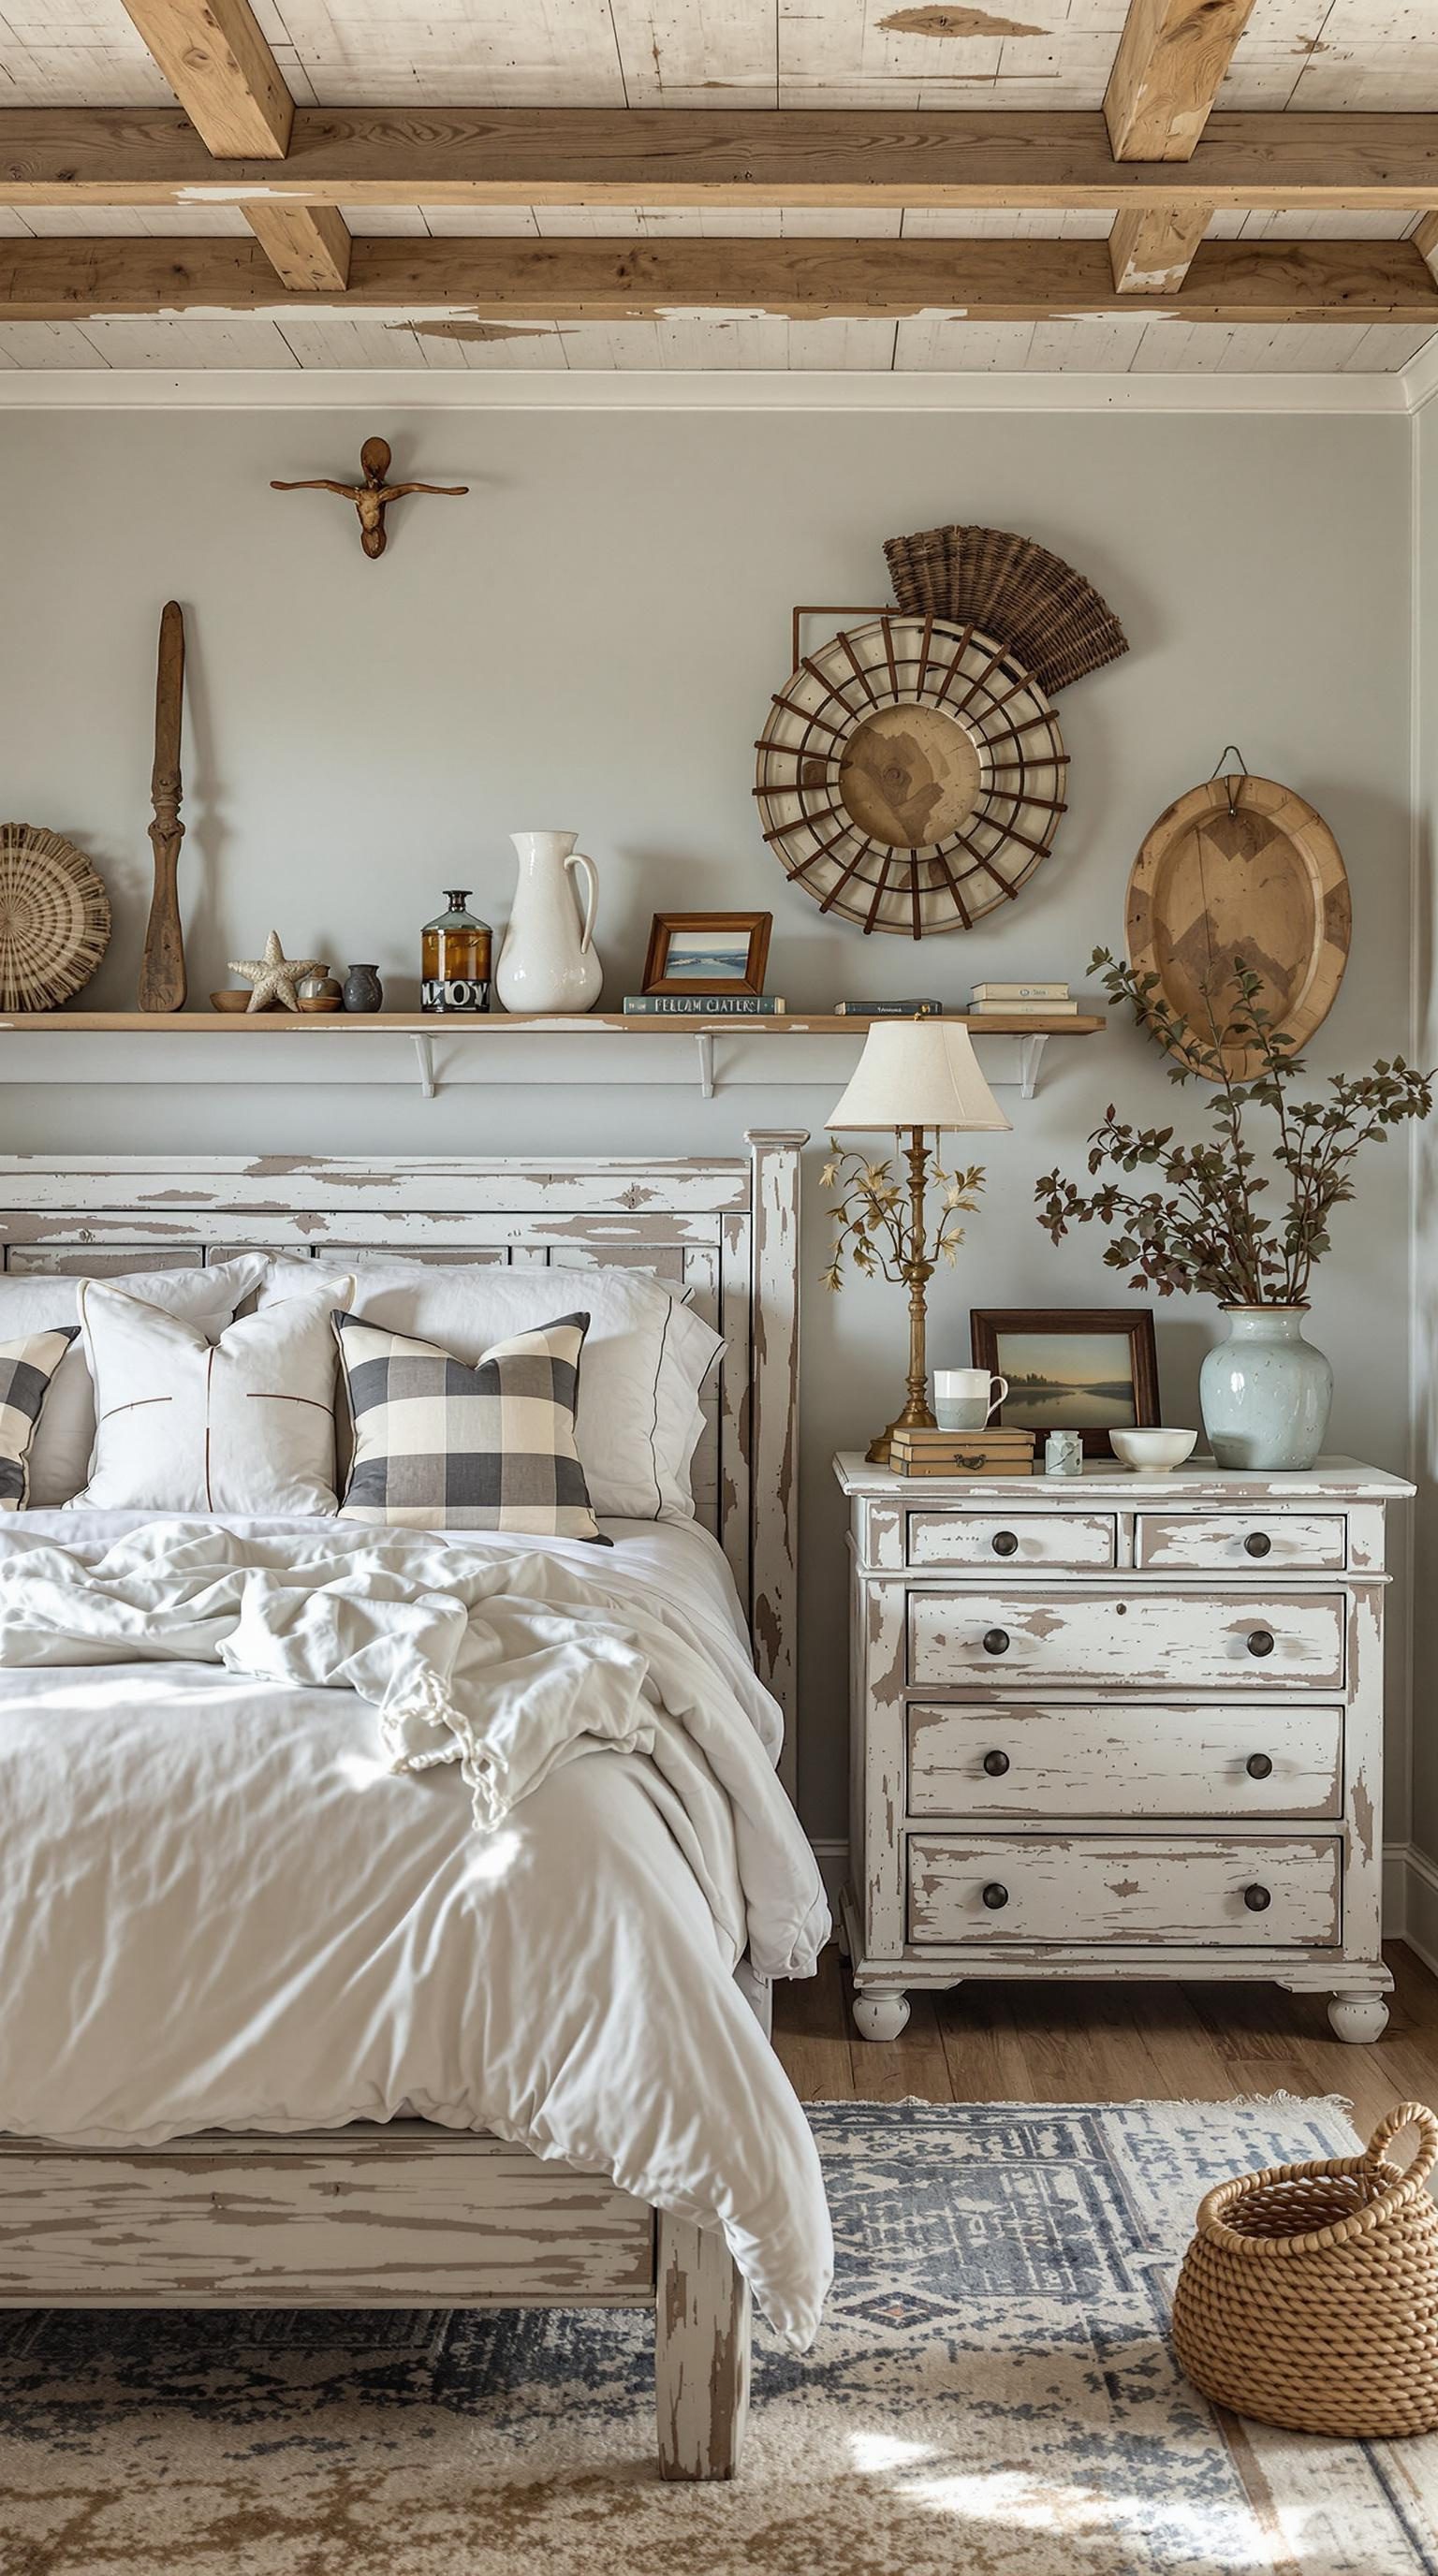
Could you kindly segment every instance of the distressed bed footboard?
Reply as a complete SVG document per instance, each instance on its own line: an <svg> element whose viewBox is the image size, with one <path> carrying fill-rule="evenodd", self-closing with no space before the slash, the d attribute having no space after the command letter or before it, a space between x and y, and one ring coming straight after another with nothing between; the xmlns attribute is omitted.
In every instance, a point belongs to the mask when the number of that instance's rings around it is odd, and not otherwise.
<svg viewBox="0 0 1438 2576"><path fill-rule="evenodd" d="M721 2239L660 2214L601 2177L545 2161L499 2140L402 2123L301 2137L207 2135L154 2147L98 2152L14 2138L0 2139L0 2307L145 2308L628 2306L656 2304L656 2393L660 2471L665 2478L728 2478L736 2472L747 2404L750 2336L749 2296Z"/></svg>

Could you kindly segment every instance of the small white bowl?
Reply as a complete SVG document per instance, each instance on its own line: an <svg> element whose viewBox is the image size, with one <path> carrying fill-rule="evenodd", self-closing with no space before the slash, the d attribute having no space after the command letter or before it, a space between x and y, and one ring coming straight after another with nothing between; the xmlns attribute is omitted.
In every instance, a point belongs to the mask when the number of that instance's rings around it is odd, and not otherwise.
<svg viewBox="0 0 1438 2576"><path fill-rule="evenodd" d="M1163 1473L1172 1470L1188 1459L1197 1444L1197 1430L1158 1428L1112 1429L1110 1439L1115 1455L1130 1470Z"/></svg>

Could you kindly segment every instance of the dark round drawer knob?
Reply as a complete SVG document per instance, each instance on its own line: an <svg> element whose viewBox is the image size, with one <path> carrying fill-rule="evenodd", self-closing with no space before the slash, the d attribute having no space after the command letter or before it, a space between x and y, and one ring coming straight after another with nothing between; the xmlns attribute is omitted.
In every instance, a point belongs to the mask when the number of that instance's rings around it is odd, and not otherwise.
<svg viewBox="0 0 1438 2576"><path fill-rule="evenodd" d="M1263 1530L1255 1530L1246 1536L1243 1543L1245 1551L1250 1557L1258 1559L1265 1558L1271 1552L1272 1542L1270 1535Z"/></svg>
<svg viewBox="0 0 1438 2576"><path fill-rule="evenodd" d="M985 1653L996 1656L1004 1654L1008 1650L1010 1642L1009 1634L1001 1628L995 1627L985 1633L982 1641Z"/></svg>
<svg viewBox="0 0 1438 2576"><path fill-rule="evenodd" d="M982 1767L985 1773L992 1777L1001 1777L1007 1774L1010 1768L1010 1758L1007 1753L1000 1749L992 1749L985 1754Z"/></svg>
<svg viewBox="0 0 1438 2576"><path fill-rule="evenodd" d="M1017 1553L1019 1542L1016 1534L1008 1530L1001 1530L994 1535L991 1544L993 1554L1003 1558L1010 1558Z"/></svg>
<svg viewBox="0 0 1438 2576"><path fill-rule="evenodd" d="M1244 1900L1246 1908L1252 1912L1259 1913L1267 1910L1271 1903L1271 1895L1269 1890L1261 1884L1253 1883L1244 1889Z"/></svg>
<svg viewBox="0 0 1438 2576"><path fill-rule="evenodd" d="M1003 1884L996 1882L990 1882L983 1887L982 1896L985 1907L994 1911L1003 1909L1009 1902L1009 1892Z"/></svg>
<svg viewBox="0 0 1438 2576"><path fill-rule="evenodd" d="M1266 1753L1256 1752L1248 1757L1246 1764L1247 1775L1256 1780L1268 1779L1273 1773L1273 1760Z"/></svg>
<svg viewBox="0 0 1438 2576"><path fill-rule="evenodd" d="M1246 1640L1247 1650L1254 1657L1262 1658L1272 1654L1275 1642L1272 1631L1259 1627L1249 1633Z"/></svg>

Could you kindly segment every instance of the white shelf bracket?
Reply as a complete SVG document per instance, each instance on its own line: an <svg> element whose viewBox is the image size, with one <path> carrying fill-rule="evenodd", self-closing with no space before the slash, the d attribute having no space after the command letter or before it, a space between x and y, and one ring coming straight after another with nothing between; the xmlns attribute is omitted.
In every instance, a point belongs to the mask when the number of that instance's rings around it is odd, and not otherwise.
<svg viewBox="0 0 1438 2576"><path fill-rule="evenodd" d="M706 1101L714 1097L714 1039L713 1032L697 1032L699 1075L701 1095Z"/></svg>
<svg viewBox="0 0 1438 2576"><path fill-rule="evenodd" d="M1040 1068L1047 1040L1047 1032L1024 1036L1019 1039L1019 1078L1022 1097L1030 1100L1035 1096Z"/></svg>
<svg viewBox="0 0 1438 2576"><path fill-rule="evenodd" d="M417 1064L421 1095L425 1100L432 1100L436 1093L433 1065L432 1040L426 1035L413 1032L413 1042Z"/></svg>

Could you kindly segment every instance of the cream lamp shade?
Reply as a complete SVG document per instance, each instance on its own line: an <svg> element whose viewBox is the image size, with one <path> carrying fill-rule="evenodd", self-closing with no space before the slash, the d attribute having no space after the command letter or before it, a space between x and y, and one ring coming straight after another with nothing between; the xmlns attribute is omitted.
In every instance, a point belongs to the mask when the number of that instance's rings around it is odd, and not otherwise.
<svg viewBox="0 0 1438 2576"><path fill-rule="evenodd" d="M1007 1131L1011 1123L998 1105L980 1069L966 1028L932 1019L883 1021L870 1029L854 1076L826 1123L829 1128L851 1131L917 1129L961 1131Z"/></svg>

